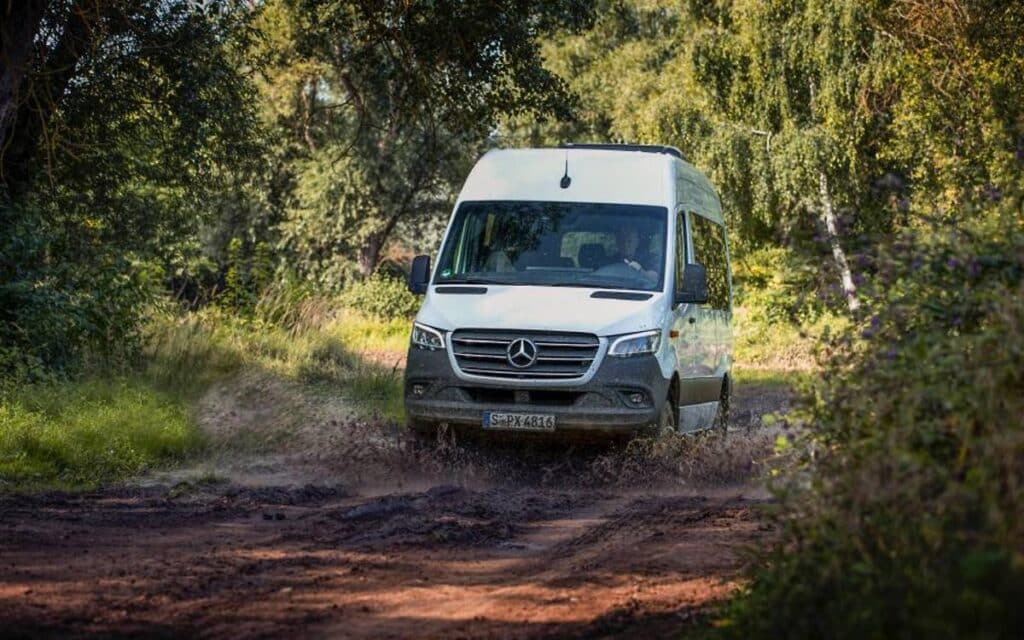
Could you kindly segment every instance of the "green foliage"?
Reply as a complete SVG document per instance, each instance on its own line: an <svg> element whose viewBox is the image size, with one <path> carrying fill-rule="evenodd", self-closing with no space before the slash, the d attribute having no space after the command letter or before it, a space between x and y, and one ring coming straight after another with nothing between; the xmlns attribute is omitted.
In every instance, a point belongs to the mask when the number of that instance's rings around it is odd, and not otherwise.
<svg viewBox="0 0 1024 640"><path fill-rule="evenodd" d="M878 3L877 27L899 42L903 53L881 70L893 84L895 94L871 96L877 107L895 99L891 123L892 141L878 151L916 186L902 205L906 210L925 210L950 219L960 217L965 203L975 206L988 200L994 192L1008 191L1020 174L1020 160L1024 150L1024 73L1024 5L1013 0L961 3L950 3L939 0L908 0Z"/></svg>
<svg viewBox="0 0 1024 640"><path fill-rule="evenodd" d="M0 490L12 487L89 487L122 480L146 470L171 465L203 449L203 440L182 403L143 384L128 381L86 380L80 382L49 383L22 387L15 391L4 392L0 405Z"/></svg>
<svg viewBox="0 0 1024 640"><path fill-rule="evenodd" d="M351 282L341 296L342 303L346 306L377 318L385 320L411 319L419 309L421 300L409 291L405 282L396 278L378 274L362 281Z"/></svg>
<svg viewBox="0 0 1024 640"><path fill-rule="evenodd" d="M4 209L0 206L0 224L12 232L0 238L0 378L31 380L46 378L56 372L72 373L79 369L84 354L102 355L115 362L131 357L140 345L138 316L156 294L160 270L127 256L91 248L88 263L54 260L54 254L60 254L66 240L47 217L33 207Z"/></svg>
<svg viewBox="0 0 1024 640"><path fill-rule="evenodd" d="M824 291L835 290L825 281L831 278L831 272L820 268L820 260L813 261L794 251L773 247L750 252L733 261L734 311L734 361L741 367L789 371L815 369L817 351L821 342L848 329L851 323L846 317L832 310L835 306Z"/></svg>
<svg viewBox="0 0 1024 640"><path fill-rule="evenodd" d="M821 638L987 638L1014 637L1024 622L1019 604L1024 594L1024 377L1020 365L1024 352L1024 210L1019 197L1006 198L984 211L970 211L976 221L904 233L885 243L869 266L871 276L863 290L867 316L836 341L802 419L809 427L805 464L783 488L779 519L784 534L776 550L763 557L750 589L725 613L725 637Z"/></svg>
<svg viewBox="0 0 1024 640"><path fill-rule="evenodd" d="M562 80L542 66L538 39L555 28L584 23L589 13L588 3L572 0L545 2L376 3L359 0L276 0L265 4L256 23L264 37L256 53L268 60L262 85L264 118L276 137L275 152L282 160L269 180L280 210L278 232L291 269L329 291L338 289L356 270L365 277L374 272L388 244L398 233L414 251L435 250L440 228L437 222L448 208L455 189L486 142L499 114L528 112L543 118L567 114L572 101Z"/></svg>
<svg viewBox="0 0 1024 640"><path fill-rule="evenodd" d="M24 69L11 91L0 95L0 293L0 375L30 375L74 369L86 354L129 356L137 347L141 315L164 274L174 274L173 261L188 251L207 194L218 190L225 167L251 155L252 95L236 54L246 39L248 10L236 2L206 4L181 1L154 3L64 0L46 3L8 3L16 14L44 6L36 28L17 41L4 38L4 47L28 47Z"/></svg>
<svg viewBox="0 0 1024 640"><path fill-rule="evenodd" d="M765 248L782 247L796 254L795 259L817 265L824 277L815 281L829 306L843 300L832 290L842 267L831 258L833 245L852 253L871 252L864 239L916 224L914 212L939 210L945 216L962 216L964 206L1009 188L1019 168L1024 117L1024 5L1018 2L971 3L968 10L940 0L764 2L760 0L678 3L667 0L605 0L599 4L594 25L582 33L561 33L545 44L547 63L584 99L575 121L547 124L523 117L506 120L500 138L510 144L553 144L568 138L672 144L678 147L720 187L734 258ZM821 223L828 202L839 220L834 234Z"/></svg>
<svg viewBox="0 0 1024 640"><path fill-rule="evenodd" d="M243 269L241 252L242 244L238 238L233 238L228 246L227 265L225 276L225 284L224 291L221 297L222 302L230 307L237 308L243 308L243 300L248 292L243 289Z"/></svg>
<svg viewBox="0 0 1024 640"><path fill-rule="evenodd" d="M735 305L755 309L760 318L770 324L792 322L797 325L817 320L825 311L821 293L827 286L822 280L825 275L819 265L801 255L778 247L771 247L749 253L733 261L732 270Z"/></svg>
<svg viewBox="0 0 1024 640"><path fill-rule="evenodd" d="M339 291L348 280L359 276L358 256L361 250L382 227L382 218L387 219L374 196L375 187L360 160L350 157L337 158L337 149L332 148L314 153L309 159L296 164L295 206L289 209L279 228L283 245L288 248L290 266L322 291Z"/></svg>
<svg viewBox="0 0 1024 640"><path fill-rule="evenodd" d="M263 292L272 284L274 275L272 262L266 243L258 243L249 257L244 253L242 240L234 237L228 244L226 257L223 288L219 293L217 301L223 306L243 314L249 314L258 303Z"/></svg>

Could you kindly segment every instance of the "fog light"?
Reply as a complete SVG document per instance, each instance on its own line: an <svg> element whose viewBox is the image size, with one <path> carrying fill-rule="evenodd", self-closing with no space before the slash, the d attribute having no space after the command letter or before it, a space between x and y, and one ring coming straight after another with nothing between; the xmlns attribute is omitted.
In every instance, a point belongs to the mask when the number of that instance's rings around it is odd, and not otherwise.
<svg viewBox="0 0 1024 640"><path fill-rule="evenodd" d="M629 394L628 398L629 402L635 405L643 405L646 401L646 395L641 392L634 392Z"/></svg>
<svg viewBox="0 0 1024 640"><path fill-rule="evenodd" d="M422 384L413 384L411 388L413 395L418 396L422 396L425 392L426 386Z"/></svg>

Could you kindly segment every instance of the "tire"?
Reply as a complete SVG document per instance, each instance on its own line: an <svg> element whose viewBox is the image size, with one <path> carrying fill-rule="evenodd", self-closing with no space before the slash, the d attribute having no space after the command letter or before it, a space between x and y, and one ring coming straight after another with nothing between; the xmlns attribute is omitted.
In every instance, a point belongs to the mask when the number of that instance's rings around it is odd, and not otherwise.
<svg viewBox="0 0 1024 640"><path fill-rule="evenodd" d="M674 400L671 391L661 406L662 408L659 414L658 429L659 433L663 433L667 431L673 432L678 431L678 408L674 406Z"/></svg>
<svg viewBox="0 0 1024 640"><path fill-rule="evenodd" d="M711 427L710 432L718 437L725 438L728 433L730 419L731 389L728 379L724 379L717 413Z"/></svg>

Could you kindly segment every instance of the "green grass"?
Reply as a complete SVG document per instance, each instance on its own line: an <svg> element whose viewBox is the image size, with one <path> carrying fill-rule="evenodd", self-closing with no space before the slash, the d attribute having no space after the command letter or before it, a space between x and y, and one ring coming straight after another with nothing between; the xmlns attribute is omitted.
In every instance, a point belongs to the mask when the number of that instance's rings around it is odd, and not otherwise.
<svg viewBox="0 0 1024 640"><path fill-rule="evenodd" d="M810 382L815 374L815 370L780 369L761 367L748 367L738 362L733 369L734 384L752 387L761 387L795 389L802 388L806 383Z"/></svg>
<svg viewBox="0 0 1024 640"><path fill-rule="evenodd" d="M278 378L299 383L310 393L341 396L364 414L378 414L397 421L404 418L401 396L402 372L398 365L404 360L411 322L403 320L381 321L345 309L328 315L319 310L317 322L297 322L298 330L262 322L241 320L214 308L182 318L164 318L153 326L148 375L163 387L190 394L242 369L257 369Z"/></svg>
<svg viewBox="0 0 1024 640"><path fill-rule="evenodd" d="M136 380L93 380L26 386L6 394L0 406L0 488L88 488L125 479L149 469L168 467L202 450L204 439L189 416L188 406L178 398Z"/></svg>
<svg viewBox="0 0 1024 640"><path fill-rule="evenodd" d="M194 414L197 402L214 384L232 379L244 371L260 371L267 376L298 384L302 394L324 397L339 396L365 415L375 414L398 421L404 418L401 398L402 372L396 365L404 356L411 322L403 321L382 322L347 310L325 312L320 305L291 329L274 324L242 319L217 309L183 315L160 315L151 323L143 366L130 377L112 379L109 373L98 371L79 380L7 387L0 395L0 489L88 488L118 482L152 469L168 468L208 451L214 444L199 431Z"/></svg>
<svg viewBox="0 0 1024 640"><path fill-rule="evenodd" d="M340 315L331 328L340 339L351 348L360 351L370 351L393 354L404 356L408 346L412 322L408 320L379 321L347 310Z"/></svg>
<svg viewBox="0 0 1024 640"><path fill-rule="evenodd" d="M818 368L817 351L824 340L841 332L849 325L849 320L839 315L824 313L816 320L799 326L788 322L770 322L764 318L761 309L737 307L735 311L734 330L734 360L739 366L748 370L759 369L778 372L789 371L812 371Z"/></svg>

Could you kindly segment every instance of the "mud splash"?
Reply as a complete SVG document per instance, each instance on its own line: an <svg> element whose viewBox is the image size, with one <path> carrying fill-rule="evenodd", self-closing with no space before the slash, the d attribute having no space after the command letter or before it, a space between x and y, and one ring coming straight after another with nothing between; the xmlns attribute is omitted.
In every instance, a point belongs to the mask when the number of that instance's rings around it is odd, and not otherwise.
<svg viewBox="0 0 1024 640"><path fill-rule="evenodd" d="M365 487L405 487L445 483L477 488L519 486L590 488L645 488L649 489L690 488L741 484L758 478L771 463L777 430L762 425L762 407L750 408L766 400L761 396L740 397L728 435L667 433L654 437L639 437L627 442L582 445L530 439L486 441L441 431L431 440L414 437L399 425L381 420L350 420L327 427L331 433L315 451L309 452L309 459L349 483ZM786 409L785 399L772 408Z"/></svg>

